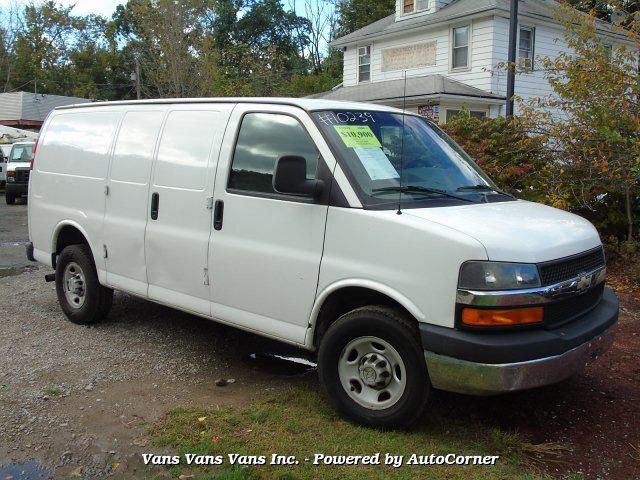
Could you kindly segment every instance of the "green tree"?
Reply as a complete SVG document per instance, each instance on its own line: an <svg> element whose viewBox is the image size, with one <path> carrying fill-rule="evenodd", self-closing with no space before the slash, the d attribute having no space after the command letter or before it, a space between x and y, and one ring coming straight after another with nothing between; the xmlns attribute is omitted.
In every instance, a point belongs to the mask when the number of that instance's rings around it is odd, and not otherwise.
<svg viewBox="0 0 640 480"><path fill-rule="evenodd" d="M612 17L612 12L623 12L623 18L627 15L632 15L640 11L640 0L566 0L566 3L572 7L586 13L592 13L598 18L609 21Z"/></svg>
<svg viewBox="0 0 640 480"><path fill-rule="evenodd" d="M351 33L372 23L388 16L395 12L395 0L343 0L338 5L338 23L337 36L342 36Z"/></svg>

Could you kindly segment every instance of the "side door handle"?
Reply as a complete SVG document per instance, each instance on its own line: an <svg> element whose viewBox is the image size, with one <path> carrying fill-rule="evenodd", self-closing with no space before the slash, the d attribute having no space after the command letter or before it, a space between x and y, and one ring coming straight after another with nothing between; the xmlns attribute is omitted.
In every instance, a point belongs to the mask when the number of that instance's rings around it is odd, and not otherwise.
<svg viewBox="0 0 640 480"><path fill-rule="evenodd" d="M223 225L224 206L224 202L221 200L216 200L214 208L214 216L213 225L215 230L221 230Z"/></svg>
<svg viewBox="0 0 640 480"><path fill-rule="evenodd" d="M154 192L152 195L151 204L151 210L150 214L152 220L157 220L158 216L159 208L159 194Z"/></svg>

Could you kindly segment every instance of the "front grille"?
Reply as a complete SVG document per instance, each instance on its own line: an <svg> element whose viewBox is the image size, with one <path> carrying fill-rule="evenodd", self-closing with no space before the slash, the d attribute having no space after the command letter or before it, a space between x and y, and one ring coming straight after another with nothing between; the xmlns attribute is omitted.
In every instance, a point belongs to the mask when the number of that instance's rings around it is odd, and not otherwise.
<svg viewBox="0 0 640 480"><path fill-rule="evenodd" d="M601 247L586 253L580 254L567 258L544 263L539 265L540 273L543 286L551 285L577 277L579 274L589 272L605 265L604 253Z"/></svg>
<svg viewBox="0 0 640 480"><path fill-rule="evenodd" d="M553 303L547 304L544 308L544 323L547 328L555 328L565 324L587 313L599 303L602 297L604 289L604 282L583 294Z"/></svg>
<svg viewBox="0 0 640 480"><path fill-rule="evenodd" d="M29 179L30 170L22 169L16 169L15 172L15 182L18 183L28 183Z"/></svg>

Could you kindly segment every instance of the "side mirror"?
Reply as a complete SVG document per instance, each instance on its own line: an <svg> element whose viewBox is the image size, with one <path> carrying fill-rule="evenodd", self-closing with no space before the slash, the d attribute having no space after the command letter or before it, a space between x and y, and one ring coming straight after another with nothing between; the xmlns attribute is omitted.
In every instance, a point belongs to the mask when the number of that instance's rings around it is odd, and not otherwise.
<svg viewBox="0 0 640 480"><path fill-rule="evenodd" d="M308 196L316 199L321 196L323 188L323 182L320 180L307 180L306 175L307 167L305 158L300 156L282 156L276 162L273 180L273 188L278 193L284 194Z"/></svg>

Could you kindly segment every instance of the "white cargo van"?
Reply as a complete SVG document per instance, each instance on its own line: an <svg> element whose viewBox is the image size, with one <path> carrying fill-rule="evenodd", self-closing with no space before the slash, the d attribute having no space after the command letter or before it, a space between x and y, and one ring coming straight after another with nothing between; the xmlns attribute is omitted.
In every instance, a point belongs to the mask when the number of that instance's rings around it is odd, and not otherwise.
<svg viewBox="0 0 640 480"><path fill-rule="evenodd" d="M429 120L383 106L315 100L250 98L179 100L105 103L57 108L42 127L29 188L29 257L54 268L60 306L71 321L82 324L96 323L108 313L115 289L317 352L319 378L330 402L347 417L367 425L402 428L420 416L433 388L482 395L520 390L557 382L579 371L587 361L610 346L619 308L614 294L604 287L605 261L599 235L588 220L539 204L519 200L499 190L458 145Z"/></svg>

